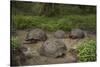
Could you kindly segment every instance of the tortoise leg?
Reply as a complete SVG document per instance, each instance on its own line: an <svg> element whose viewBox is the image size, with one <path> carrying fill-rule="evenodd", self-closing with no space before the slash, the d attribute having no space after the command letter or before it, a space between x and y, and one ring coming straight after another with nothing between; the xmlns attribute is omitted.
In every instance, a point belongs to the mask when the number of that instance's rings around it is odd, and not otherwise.
<svg viewBox="0 0 100 67"><path fill-rule="evenodd" d="M38 40L34 39L33 40L32 38L31 43L37 43Z"/></svg>
<svg viewBox="0 0 100 67"><path fill-rule="evenodd" d="M65 53L62 53L62 54L56 57L57 58L63 58L65 55Z"/></svg>

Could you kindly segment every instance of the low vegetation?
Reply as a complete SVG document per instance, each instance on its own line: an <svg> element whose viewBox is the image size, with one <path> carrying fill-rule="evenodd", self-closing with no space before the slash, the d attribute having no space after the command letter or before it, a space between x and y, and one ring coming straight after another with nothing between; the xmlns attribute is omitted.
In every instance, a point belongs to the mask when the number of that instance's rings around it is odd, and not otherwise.
<svg viewBox="0 0 100 67"><path fill-rule="evenodd" d="M11 48L16 49L20 47L21 46L18 40L18 38L14 37L11 39Z"/></svg>
<svg viewBox="0 0 100 67"><path fill-rule="evenodd" d="M77 48L78 52L78 57L80 62L94 61L96 61L96 41L94 40L87 40L87 41L83 43Z"/></svg>
<svg viewBox="0 0 100 67"><path fill-rule="evenodd" d="M85 30L92 31L92 32L95 31L96 27L96 8L95 6L81 5L62 4L56 3L47 3L37 2L33 2L17 1L11 1L12 10L11 8L12 14L12 21L14 29L23 29L32 28L36 28L36 27L44 29L48 31L54 31L58 29L62 29L66 31L70 31L73 28L80 28Z"/></svg>
<svg viewBox="0 0 100 67"><path fill-rule="evenodd" d="M36 27L44 29L50 31L54 31L58 29L62 29L66 31L68 31L72 29L73 28L79 28L90 31L95 31L96 27L96 22L95 24L96 20L96 17L93 15L72 15L60 17L51 17L37 16L27 16L17 15L12 17L13 24L16 29L23 29L32 28L36 28Z"/></svg>

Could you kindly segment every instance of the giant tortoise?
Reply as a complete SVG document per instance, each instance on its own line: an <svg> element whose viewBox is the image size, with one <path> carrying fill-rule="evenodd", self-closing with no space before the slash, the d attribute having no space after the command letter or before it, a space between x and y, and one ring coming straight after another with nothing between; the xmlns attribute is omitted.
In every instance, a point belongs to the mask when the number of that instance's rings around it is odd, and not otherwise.
<svg viewBox="0 0 100 67"><path fill-rule="evenodd" d="M38 41L44 41L48 38L47 37L46 33L42 30L37 28L38 29L34 29L29 31L28 32L26 36L26 39L25 40L29 43L36 43Z"/></svg>
<svg viewBox="0 0 100 67"><path fill-rule="evenodd" d="M75 39L80 38L84 38L85 36L84 31L80 29L72 29L69 35L70 38Z"/></svg>
<svg viewBox="0 0 100 67"><path fill-rule="evenodd" d="M58 30L54 33L54 37L61 39L66 37L66 33L62 30Z"/></svg>
<svg viewBox="0 0 100 67"><path fill-rule="evenodd" d="M56 39L48 39L48 40L44 42L45 43L41 46L40 51L40 55L46 56L47 57L51 57L55 58L64 56L66 52L67 48L64 43L65 42L60 41L62 40Z"/></svg>

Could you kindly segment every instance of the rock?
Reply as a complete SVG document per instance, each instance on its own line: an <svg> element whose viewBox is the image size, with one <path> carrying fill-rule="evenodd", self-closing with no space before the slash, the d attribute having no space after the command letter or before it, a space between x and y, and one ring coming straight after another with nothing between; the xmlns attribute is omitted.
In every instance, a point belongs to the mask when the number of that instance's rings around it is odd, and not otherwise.
<svg viewBox="0 0 100 67"><path fill-rule="evenodd" d="M49 57L54 57L55 58L64 56L66 52L67 48L64 43L60 40L56 39L50 39L46 41L45 41L43 45L41 46L40 51L40 55L43 55Z"/></svg>
<svg viewBox="0 0 100 67"><path fill-rule="evenodd" d="M27 42L32 43L36 43L38 41L45 41L47 39L47 35L46 34L43 30L39 29L32 29L34 30L30 30L27 34L26 39Z"/></svg>
<svg viewBox="0 0 100 67"><path fill-rule="evenodd" d="M66 37L66 33L62 30L58 30L54 33L54 37L61 39L61 38L65 38Z"/></svg>
<svg viewBox="0 0 100 67"><path fill-rule="evenodd" d="M70 38L75 39L80 38L84 38L85 36L84 31L80 29L72 29L69 35Z"/></svg>

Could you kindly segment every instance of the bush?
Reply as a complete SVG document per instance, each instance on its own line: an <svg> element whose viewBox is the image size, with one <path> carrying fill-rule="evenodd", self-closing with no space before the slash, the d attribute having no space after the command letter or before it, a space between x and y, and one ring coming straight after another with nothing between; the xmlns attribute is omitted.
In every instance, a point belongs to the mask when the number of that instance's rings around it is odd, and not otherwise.
<svg viewBox="0 0 100 67"><path fill-rule="evenodd" d="M89 40L83 43L77 48L78 52L78 55L79 61L85 62L90 61L96 61L96 41L94 40Z"/></svg>
<svg viewBox="0 0 100 67"><path fill-rule="evenodd" d="M15 29L20 29L35 28L40 28L50 31L54 31L58 29L62 29L66 31L69 31L73 28L79 28L90 31L95 31L96 29L96 20L95 15L72 15L60 17L50 17L36 16L23 16L17 15L12 17L13 23L13 27L15 27Z"/></svg>
<svg viewBox="0 0 100 67"><path fill-rule="evenodd" d="M11 48L14 49L19 48L21 46L17 38L13 37L11 40Z"/></svg>

